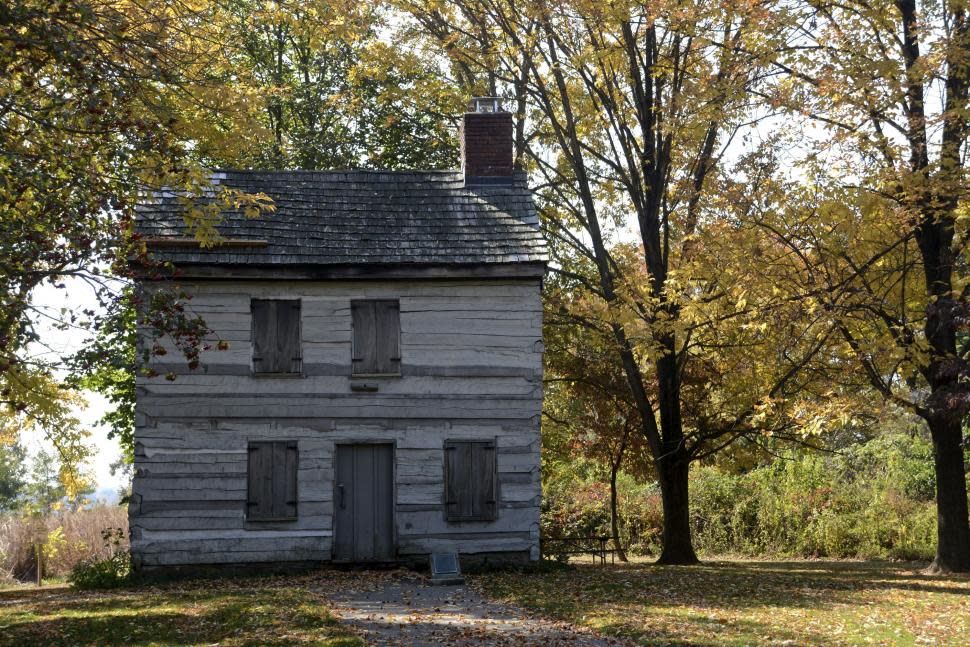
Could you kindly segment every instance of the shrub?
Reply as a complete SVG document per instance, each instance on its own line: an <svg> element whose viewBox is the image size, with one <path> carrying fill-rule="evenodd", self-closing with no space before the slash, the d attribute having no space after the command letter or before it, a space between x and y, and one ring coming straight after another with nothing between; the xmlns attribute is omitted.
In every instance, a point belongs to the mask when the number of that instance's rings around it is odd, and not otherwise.
<svg viewBox="0 0 970 647"><path fill-rule="evenodd" d="M125 531L121 528L109 528L102 531L103 544L108 553L106 557L98 556L83 560L75 564L67 578L73 589L82 590L115 588L127 583L131 570L130 554L125 541Z"/></svg>
<svg viewBox="0 0 970 647"><path fill-rule="evenodd" d="M553 540L565 537L581 537L602 534L604 526L608 528L609 520L609 499L608 486L593 480L582 480L578 478L564 478L548 484L542 505L541 530L544 539ZM559 542L547 542L545 546L547 556L560 560L564 559L568 556L557 551L566 547Z"/></svg>
<svg viewBox="0 0 970 647"><path fill-rule="evenodd" d="M691 471L691 500L695 545L703 552L803 557L931 559L935 544L935 516L932 455L929 442L915 435L893 433L835 455L805 453L788 460L779 460L741 475L726 474L710 466Z"/></svg>
<svg viewBox="0 0 970 647"><path fill-rule="evenodd" d="M565 537L611 536L609 486L587 474L572 474L547 480L545 484L542 511L542 536L544 540ZM618 510L621 522L620 527L622 544L635 554L650 554L659 549L662 509L659 491L653 483L639 483L628 474L620 474L618 481ZM553 542L544 545L545 555L560 560L566 556L556 553L557 544Z"/></svg>
<svg viewBox="0 0 970 647"><path fill-rule="evenodd" d="M690 476L691 521L695 546L702 553L759 556L900 559L931 559L935 551L936 527L932 449L929 441L913 433L887 434L838 454L800 453L739 474L725 472L713 466L694 466ZM601 475L588 468L560 477L547 473L542 523L543 537L570 535L609 535L609 489ZM621 536L627 549L634 554L652 554L658 549L662 524L662 509L656 485L640 483L623 474L618 482Z"/></svg>
<svg viewBox="0 0 970 647"><path fill-rule="evenodd" d="M662 503L658 486L653 483L638 483L630 475L622 474L618 480L618 509L620 520L620 534L624 547L633 554L647 555L659 552L661 544L662 522L663 518ZM610 535L609 526L603 534Z"/></svg>

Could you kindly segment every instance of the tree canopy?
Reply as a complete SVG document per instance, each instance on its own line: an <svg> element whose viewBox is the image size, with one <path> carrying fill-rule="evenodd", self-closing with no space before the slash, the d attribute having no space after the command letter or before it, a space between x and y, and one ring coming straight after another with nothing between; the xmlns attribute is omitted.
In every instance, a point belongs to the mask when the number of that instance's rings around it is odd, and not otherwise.
<svg viewBox="0 0 970 647"><path fill-rule="evenodd" d="M143 244L130 234L133 211L139 200L164 187L184 195L187 229L206 245L218 241L217 223L223 209L241 209L253 217L272 210L271 199L209 184L209 169L220 167L439 167L455 165L456 144L450 132L457 94L419 53L377 36L385 26L379 5L366 3L168 2L160 4L107 0L65 0L57 3L21 2L0 6L0 312L0 397L4 425L36 424L53 441L66 465L84 461L83 432L67 414L77 401L72 388L103 388L118 407L105 418L130 454L135 376L143 362L132 348L133 311L142 310L155 335L171 335L190 362L206 348L204 321L187 313L180 292L145 294L134 281L131 259L147 262ZM39 306L33 297L40 286L88 292L90 306L80 311ZM44 330L74 331L92 344L67 358ZM146 274L161 276L165 268L150 268Z"/></svg>

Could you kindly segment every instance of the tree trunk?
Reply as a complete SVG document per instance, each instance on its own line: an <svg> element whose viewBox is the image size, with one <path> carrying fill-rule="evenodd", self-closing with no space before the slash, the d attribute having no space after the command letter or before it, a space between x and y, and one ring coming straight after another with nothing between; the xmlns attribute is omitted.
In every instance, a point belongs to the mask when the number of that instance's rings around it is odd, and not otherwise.
<svg viewBox="0 0 970 647"><path fill-rule="evenodd" d="M965 187L964 148L970 124L965 116L970 86L970 68L967 64L970 41L966 9L958 5L951 13L952 30L946 43L946 70L942 128L937 171L933 174L929 159L930 150L924 96L925 73L921 68L921 31L917 2L913 0L896 0L896 6L901 18L909 132L910 170L919 180L901 192L904 205L912 199L911 210L921 218L914 232L921 254L928 300L924 330L930 349L930 362L921 370L932 391L923 417L928 421L934 447L938 530L937 555L930 569L940 572L970 572L970 527L961 425L966 412L966 401L970 394L961 378L961 357L957 352L957 333L966 308L959 290L954 290L953 275L960 249L954 246L957 210Z"/></svg>
<svg viewBox="0 0 970 647"><path fill-rule="evenodd" d="M35 543L36 573L36 585L41 588L43 580L43 544L39 541Z"/></svg>
<svg viewBox="0 0 970 647"><path fill-rule="evenodd" d="M656 464L660 483L664 518L664 524L662 538L663 548L657 564L666 565L688 565L700 563L692 546L688 498L688 484L689 462L677 454L670 454Z"/></svg>
<svg viewBox="0 0 970 647"><path fill-rule="evenodd" d="M687 565L699 563L693 548L689 518L688 479L690 461L686 450L681 413L680 390L680 379L673 335L665 335L659 338L666 352L656 360L659 414L662 432L661 452L654 456L660 484L664 516L663 545L658 564Z"/></svg>
<svg viewBox="0 0 970 647"><path fill-rule="evenodd" d="M938 213L926 206L923 213L928 213L916 233L923 260L926 286L930 297L924 329L932 357L923 372L931 391L924 416L929 426L934 448L938 529L937 552L931 570L937 572L970 572L970 522L968 508L962 422L965 414L965 402L970 395L960 377L957 349L957 319L965 309L965 305L953 300L954 222L952 211Z"/></svg>
<svg viewBox="0 0 970 647"><path fill-rule="evenodd" d="M930 568L932 572L970 572L970 516L968 512L968 504L961 421L952 415L928 420L933 442L936 480L937 518L938 537L936 557Z"/></svg>
<svg viewBox="0 0 970 647"><path fill-rule="evenodd" d="M611 466L610 483L611 528L614 544L618 558L623 562L628 562L628 559L623 548L620 537L618 515L617 502L617 479L618 465Z"/></svg>

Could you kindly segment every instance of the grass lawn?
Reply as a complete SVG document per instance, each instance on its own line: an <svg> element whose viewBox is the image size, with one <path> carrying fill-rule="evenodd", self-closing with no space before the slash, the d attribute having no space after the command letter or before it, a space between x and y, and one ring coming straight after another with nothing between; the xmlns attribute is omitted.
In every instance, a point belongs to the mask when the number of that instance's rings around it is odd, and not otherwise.
<svg viewBox="0 0 970 647"><path fill-rule="evenodd" d="M698 567L658 567L645 563L599 566L579 564L546 572L493 574L476 578L476 582L490 595L574 624L590 626L608 635L630 638L643 645L925 645L970 646L970 578L928 576L918 571L922 565L840 562L809 562L710 561Z"/></svg>
<svg viewBox="0 0 970 647"><path fill-rule="evenodd" d="M302 576L237 578L185 581L106 592L74 593L64 586L33 589L20 587L0 591L0 645L17 647L71 645L111 646L130 645L158 646L207 645L239 646L246 645L311 645L323 647L357 647L364 643L331 617L326 601L314 590L330 590L344 574L327 572Z"/></svg>
<svg viewBox="0 0 970 647"><path fill-rule="evenodd" d="M473 584L491 597L530 608L552 618L597 629L604 634L630 638L644 645L970 645L970 578L922 575L917 565L843 562L710 561L699 567L658 567L645 563L599 566L583 564L525 572L509 571L470 576ZM75 593L62 585L0 589L0 646L53 646L310 645L329 647L360 647L363 641L334 619L321 594L394 574L322 570L304 575L179 581L107 592Z"/></svg>

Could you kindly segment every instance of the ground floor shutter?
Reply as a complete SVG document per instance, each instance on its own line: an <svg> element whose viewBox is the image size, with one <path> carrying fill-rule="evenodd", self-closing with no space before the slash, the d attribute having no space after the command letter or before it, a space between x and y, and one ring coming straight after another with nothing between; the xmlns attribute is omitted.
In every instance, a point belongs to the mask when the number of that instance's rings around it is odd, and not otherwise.
<svg viewBox="0 0 970 647"><path fill-rule="evenodd" d="M247 505L246 515L248 520L281 520L298 518L298 500L297 479L299 458L297 441L254 441L249 443L248 452L247 491Z"/></svg>
<svg viewBox="0 0 970 647"><path fill-rule="evenodd" d="M449 521L477 521L494 519L496 514L496 458L494 441L445 441L445 463L446 481L445 496L446 516Z"/></svg>

